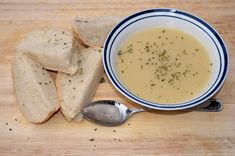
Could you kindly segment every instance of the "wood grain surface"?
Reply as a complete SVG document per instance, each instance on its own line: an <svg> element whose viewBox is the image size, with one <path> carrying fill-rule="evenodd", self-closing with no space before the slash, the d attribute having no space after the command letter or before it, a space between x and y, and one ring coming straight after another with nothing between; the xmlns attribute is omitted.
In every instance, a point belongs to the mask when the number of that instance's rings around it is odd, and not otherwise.
<svg viewBox="0 0 235 156"><path fill-rule="evenodd" d="M162 0L158 1L150 0L84 0L77 0L69 1L63 0L41 1L23 0L1 0L0 3L0 155L64 155L116 155L200 155L219 155L235 155L235 76L235 0L213 0L209 1L199 0ZM85 121L79 124L67 122L60 113L55 114L48 122L40 125L36 125L28 123L17 108L12 86L11 62L14 55L16 42L26 33L38 26L52 26L70 29L71 22L75 16L83 16L120 15L125 15L148 8L156 8L164 7L181 9L192 13L208 21L213 27L217 29L226 43L230 57L230 68L228 77L223 88L217 97L224 102L224 111L217 113L213 113L181 111L173 112L156 111L141 113L136 115L123 125L118 127L103 127L95 125ZM106 78L106 82L100 84L94 100L101 99L116 99L126 103L130 107L140 107L122 96L114 89Z"/></svg>

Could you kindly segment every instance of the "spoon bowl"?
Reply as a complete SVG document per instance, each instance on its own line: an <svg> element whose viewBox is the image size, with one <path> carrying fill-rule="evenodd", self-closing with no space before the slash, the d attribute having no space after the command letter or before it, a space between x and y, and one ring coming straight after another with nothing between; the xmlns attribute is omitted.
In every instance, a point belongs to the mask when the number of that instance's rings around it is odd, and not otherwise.
<svg viewBox="0 0 235 156"><path fill-rule="evenodd" d="M140 108L136 108L130 109L123 104L120 103L116 101L110 100L99 100L101 101L96 101L87 105L82 109L82 113L87 120L103 125L108 126L115 126L120 125L129 119L131 115L135 114L134 113L146 111L144 109Z"/></svg>

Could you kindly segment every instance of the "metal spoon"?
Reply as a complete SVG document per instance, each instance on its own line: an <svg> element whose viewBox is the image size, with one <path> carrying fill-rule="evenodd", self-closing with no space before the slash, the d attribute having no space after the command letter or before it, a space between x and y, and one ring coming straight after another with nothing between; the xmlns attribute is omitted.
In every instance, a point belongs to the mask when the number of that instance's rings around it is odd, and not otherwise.
<svg viewBox="0 0 235 156"><path fill-rule="evenodd" d="M139 112L143 112L149 109L150 108L145 109L139 108L134 108L130 109L123 104L113 100L101 100L89 104L82 108L82 113L86 119L87 119L92 122L102 125L107 126L117 126L122 124L126 121L134 114ZM223 109L223 105L220 101L212 99L207 101L199 108L200 107L198 107L194 109L200 111L213 112L217 112L222 110Z"/></svg>

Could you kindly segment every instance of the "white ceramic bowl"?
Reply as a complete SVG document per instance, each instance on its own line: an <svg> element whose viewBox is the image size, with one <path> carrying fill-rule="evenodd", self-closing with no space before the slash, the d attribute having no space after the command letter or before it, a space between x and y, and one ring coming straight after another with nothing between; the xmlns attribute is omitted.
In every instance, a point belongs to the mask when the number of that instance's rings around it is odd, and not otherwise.
<svg viewBox="0 0 235 156"><path fill-rule="evenodd" d="M113 29L108 36L104 45L103 54L103 63L106 73L109 78L111 82L117 90L129 99L141 105L155 109L164 110L177 110L190 108L198 105L202 103L212 97L220 88L224 82L228 71L228 55L227 50L224 43L222 39L216 30L206 22L200 18L196 16L183 11L178 10L174 9L151 9L149 10L145 10L134 14L124 19L117 24ZM195 98L185 102L181 103L166 105L149 101L141 98L135 95L126 88L121 82L118 77L117 72L116 66L117 54L117 50L124 39L128 38L131 34L150 28L160 28L158 27L172 28L180 30L189 34L201 42L204 47L206 48L213 63L212 75L209 83L208 87L201 91L199 95Z"/></svg>

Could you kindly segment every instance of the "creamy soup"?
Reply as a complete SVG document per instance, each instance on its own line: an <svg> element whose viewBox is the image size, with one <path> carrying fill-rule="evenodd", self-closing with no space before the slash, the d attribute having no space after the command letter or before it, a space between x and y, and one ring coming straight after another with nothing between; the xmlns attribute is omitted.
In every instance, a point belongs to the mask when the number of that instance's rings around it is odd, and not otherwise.
<svg viewBox="0 0 235 156"><path fill-rule="evenodd" d="M148 29L134 34L124 41L123 42L117 52L117 66L119 79L124 85L124 86L134 94L146 100L153 102L164 104L172 104L187 101L197 96L208 84L213 64L211 61L207 52L200 42L190 35L176 29L162 28L156 28L154 29Z"/></svg>

